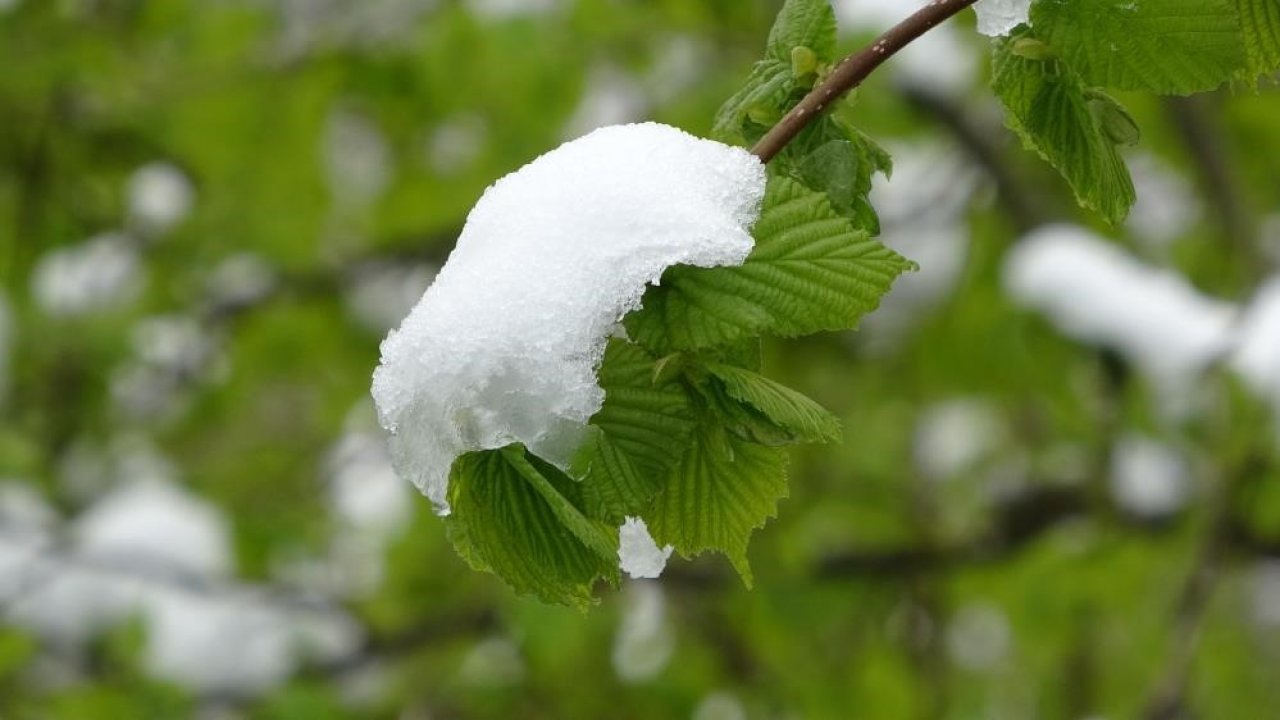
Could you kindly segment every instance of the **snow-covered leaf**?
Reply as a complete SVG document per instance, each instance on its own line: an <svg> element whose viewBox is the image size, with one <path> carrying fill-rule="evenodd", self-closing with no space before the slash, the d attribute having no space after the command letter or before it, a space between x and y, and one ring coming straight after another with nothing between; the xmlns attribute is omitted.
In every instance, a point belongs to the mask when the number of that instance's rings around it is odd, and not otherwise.
<svg viewBox="0 0 1280 720"><path fill-rule="evenodd" d="M862 316L874 309L894 279L913 264L872 238L834 211L826 196L787 178L771 177L763 211L753 230L757 245L745 262L738 267L707 269L676 267L665 273L660 285L646 292L642 309L626 317L627 330L633 339L658 353L671 349L707 348L763 334L789 337L854 327Z"/></svg>
<svg viewBox="0 0 1280 720"><path fill-rule="evenodd" d="M390 431L395 470L426 493L445 512L449 465L461 453L519 442L558 467L565 469L582 442L587 422L600 409L605 394L595 374L619 318L638 305L645 288L673 264L708 266L740 263L753 245L747 229L755 219L764 190L764 166L746 151L694 137L672 127L649 123L605 128L555 149L491 186L471 212L453 253L410 316L382 344L382 362L375 373L373 391L382 425Z"/></svg>

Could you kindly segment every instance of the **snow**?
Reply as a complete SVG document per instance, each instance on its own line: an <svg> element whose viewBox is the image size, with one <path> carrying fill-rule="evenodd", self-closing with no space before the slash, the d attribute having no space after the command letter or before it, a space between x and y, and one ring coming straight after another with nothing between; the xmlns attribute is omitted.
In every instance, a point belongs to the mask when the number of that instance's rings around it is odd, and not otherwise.
<svg viewBox="0 0 1280 720"><path fill-rule="evenodd" d="M248 306L261 301L274 290L277 283L276 273L268 263L260 257L251 253L237 253L218 262L209 274L205 283L210 303L219 308L230 309Z"/></svg>
<svg viewBox="0 0 1280 720"><path fill-rule="evenodd" d="M977 18L977 32L992 37L1005 36L1018 25L1029 22L1029 11L1032 0L979 0L973 5Z"/></svg>
<svg viewBox="0 0 1280 720"><path fill-rule="evenodd" d="M1188 180L1154 155L1138 152L1126 157L1136 191L1136 200L1124 224L1148 247L1165 248L1192 228L1201 215L1199 198Z"/></svg>
<svg viewBox="0 0 1280 720"><path fill-rule="evenodd" d="M624 593L623 613L612 651L612 663L616 674L622 681L633 684L651 681L668 665L675 648L675 636L673 628L667 618L666 599L660 584L652 581L635 581L627 584Z"/></svg>
<svg viewBox="0 0 1280 720"><path fill-rule="evenodd" d="M350 109L338 108L331 111L327 119L323 149L330 192L338 204L346 207L359 208L369 205L384 192L392 180L393 162L390 149L385 138L373 119Z"/></svg>
<svg viewBox="0 0 1280 720"><path fill-rule="evenodd" d="M1271 559L1258 562L1251 572L1251 615L1254 622L1260 626L1267 629L1280 628L1280 560Z"/></svg>
<svg viewBox="0 0 1280 720"><path fill-rule="evenodd" d="M94 236L80 245L54 250L42 257L32 273L32 291L38 305L49 315L70 317L90 314L114 309L134 299L141 289L141 265L134 242L127 235L112 232Z"/></svg>
<svg viewBox="0 0 1280 720"><path fill-rule="evenodd" d="M1010 295L1024 306L1044 312L1064 334L1079 340L1106 346L1120 352L1148 375L1174 410L1196 378L1231 347L1237 310L1233 304L1203 295L1178 273L1147 265L1085 229L1061 224L1038 229L1022 239L1006 257L1003 280Z"/></svg>
<svg viewBox="0 0 1280 720"><path fill-rule="evenodd" d="M694 709L691 720L747 720L748 715L742 703L735 694L727 691L716 691L705 696Z"/></svg>
<svg viewBox="0 0 1280 720"><path fill-rule="evenodd" d="M129 226L145 235L159 235L171 229L188 216L194 204L195 192L192 182L180 169L168 162L156 162L142 166L131 175L127 188Z"/></svg>
<svg viewBox="0 0 1280 720"><path fill-rule="evenodd" d="M78 518L73 531L79 553L83 557L106 562L127 562L202 576L225 576L232 566L229 531L224 518L217 509L175 485L151 477L134 481L107 494Z"/></svg>
<svg viewBox="0 0 1280 720"><path fill-rule="evenodd" d="M350 278L344 297L347 313L362 327L380 335L397 326L422 296L436 276L438 269L429 263L410 263L386 261L371 261L357 267Z"/></svg>
<svg viewBox="0 0 1280 720"><path fill-rule="evenodd" d="M1152 438L1139 435L1126 435L1116 443L1111 460L1110 487L1111 494L1118 507L1133 516L1141 518L1160 518L1176 513L1187 504L1191 490L1190 470L1184 458L1173 448Z"/></svg>
<svg viewBox="0 0 1280 720"><path fill-rule="evenodd" d="M511 639L504 637L490 637L478 641L466 654L458 671L460 677L465 683L476 686L499 687L518 685L526 675L525 663L519 648Z"/></svg>
<svg viewBox="0 0 1280 720"><path fill-rule="evenodd" d="M1012 631L1006 615L998 606L980 602L962 606L948 622L946 632L946 644L949 657L958 666L968 670L980 672L993 670L1009 655L1012 642Z"/></svg>
<svg viewBox="0 0 1280 720"><path fill-rule="evenodd" d="M348 615L330 606L283 597L277 592L221 580L231 566L225 521L210 505L147 473L137 482L104 496L71 526L72 542L65 552L54 552L59 517L31 487L13 482L0 482L0 620L33 631L55 650L76 652L97 633L132 617L140 617L147 627L143 657L148 673L202 693L240 695L258 693L284 681L304 661L322 662L350 656L360 647L360 629Z"/></svg>
<svg viewBox="0 0 1280 720"><path fill-rule="evenodd" d="M467 0L465 4L469 11L478 17L490 20L503 20L521 17L546 15L559 10L563 4L563 0Z"/></svg>
<svg viewBox="0 0 1280 720"><path fill-rule="evenodd" d="M679 263L706 267L739 264L753 247L748 229L756 219L765 184L764 167L744 150L693 137L670 126L647 123L603 128L549 152L491 186L471 211L456 247L429 290L401 325L381 344L382 361L374 375L373 392L382 425L392 433L391 445L397 473L413 482L445 514L448 471L457 455L521 442L546 460L566 468L587 421L600 407L604 394L594 378L607 338L617 331L619 318L638 305L646 285L657 281L666 267Z"/></svg>
<svg viewBox="0 0 1280 720"><path fill-rule="evenodd" d="M1238 343L1228 363L1251 389L1261 398L1271 403L1280 419L1280 276L1273 276L1264 283L1255 294L1239 326Z"/></svg>
<svg viewBox="0 0 1280 720"><path fill-rule="evenodd" d="M619 530L619 567L632 578L656 578L660 576L673 550L672 546L668 545L663 548L659 548L647 529L646 523L641 519L628 516Z"/></svg>
<svg viewBox="0 0 1280 720"><path fill-rule="evenodd" d="M435 174L443 176L455 175L470 166L483 154L489 134L488 122L482 116L471 114L462 114L445 120L428 133L425 144L425 157L427 165Z"/></svg>
<svg viewBox="0 0 1280 720"><path fill-rule="evenodd" d="M913 460L923 476L933 481L944 481L965 473L992 454L1006 434L1002 420L996 408L988 402L974 398L959 398L941 402L925 408L918 421L914 436Z"/></svg>

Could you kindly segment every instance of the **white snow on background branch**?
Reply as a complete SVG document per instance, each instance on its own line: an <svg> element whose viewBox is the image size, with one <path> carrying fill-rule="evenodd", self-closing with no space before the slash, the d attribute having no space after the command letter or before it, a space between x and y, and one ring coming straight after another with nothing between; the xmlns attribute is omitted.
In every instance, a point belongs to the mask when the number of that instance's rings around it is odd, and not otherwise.
<svg viewBox="0 0 1280 720"><path fill-rule="evenodd" d="M97 634L132 617L141 617L147 628L143 657L148 673L203 693L253 694L282 683L304 660L323 661L349 656L359 647L361 631L348 615L323 603L288 600L253 587L220 579L230 571L230 549L224 519L215 508L177 486L152 477L108 494L88 509L71 529L72 543L66 550L58 550L59 517L28 485L0 482L0 621L20 626L44 638L48 646L73 657Z"/></svg>
<svg viewBox="0 0 1280 720"><path fill-rule="evenodd" d="M647 284L658 280L666 267L679 263L708 267L741 263L754 244L748 230L758 215L765 179L763 166L744 150L693 137L675 128L650 123L603 128L550 152L491 186L472 210L453 253L426 294L397 331L387 336L372 387L381 422L392 434L391 444L396 470L422 490L445 513L447 480L452 460L464 452L520 442L550 461L566 467L587 420L599 409L604 396L594 377L607 339L624 313L636 307Z"/></svg>
<svg viewBox="0 0 1280 720"><path fill-rule="evenodd" d="M44 255L32 273L32 292L37 303L46 314L57 316L79 316L112 310L132 301L141 291L142 267L134 241L124 234L112 232L98 235L78 245L56 249Z"/></svg>
<svg viewBox="0 0 1280 720"><path fill-rule="evenodd" d="M195 189L190 179L176 166L167 162L156 162L142 166L130 176L127 187L128 216L130 228L146 236L160 235L173 228L188 216L195 202Z"/></svg>
<svg viewBox="0 0 1280 720"><path fill-rule="evenodd" d="M1060 225L1038 229L1021 240L1007 256L1004 277L1007 289L1020 304L1042 311L1069 337L1115 349L1140 368L1154 382L1169 410L1176 414L1186 410L1188 388L1195 387L1195 378L1230 348L1238 309L1232 304L1202 294L1178 273L1144 264L1120 248L1080 227Z"/></svg>
<svg viewBox="0 0 1280 720"><path fill-rule="evenodd" d="M1243 379L1248 386L1261 397L1273 404L1280 418L1280 277L1273 277L1261 286L1253 298L1240 324L1239 342L1229 362L1231 366Z"/></svg>
<svg viewBox="0 0 1280 720"><path fill-rule="evenodd" d="M1117 506L1129 514L1141 518L1159 518L1171 515L1182 509L1190 498L1192 487L1190 469L1186 460L1176 449L1153 438L1132 434L1117 439L1112 455L1110 474L1110 492Z"/></svg>
<svg viewBox="0 0 1280 720"><path fill-rule="evenodd" d="M996 37L1006 35L1020 24L1027 23L1031 4L1031 0L979 0L972 6L977 16L977 31L985 36Z"/></svg>
<svg viewBox="0 0 1280 720"><path fill-rule="evenodd" d="M1199 375L1217 362L1234 371L1258 397L1272 405L1280 426L1280 275L1265 281L1244 307L1200 293L1182 276L1173 270L1148 266L1115 245L1082 228L1062 225L1038 229L1021 240L1005 259L1004 284L1016 302L1044 313L1068 337L1117 350L1152 380L1168 415L1182 415L1192 408Z"/></svg>

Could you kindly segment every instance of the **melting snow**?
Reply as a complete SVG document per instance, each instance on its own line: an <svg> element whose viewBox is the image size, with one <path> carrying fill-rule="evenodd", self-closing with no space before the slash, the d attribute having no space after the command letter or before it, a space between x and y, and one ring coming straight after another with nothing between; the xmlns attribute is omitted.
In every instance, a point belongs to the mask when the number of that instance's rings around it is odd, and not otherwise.
<svg viewBox="0 0 1280 720"><path fill-rule="evenodd" d="M647 529L645 522L640 518L627 517L619 530L619 567L632 578L656 578L660 576L673 550L672 546L668 545L663 548L659 548Z"/></svg>
<svg viewBox="0 0 1280 720"><path fill-rule="evenodd" d="M1027 23L1028 19L1031 0L980 0L973 5L977 18L977 32L991 37L1004 36L1020 24Z"/></svg>
<svg viewBox="0 0 1280 720"><path fill-rule="evenodd" d="M382 362L374 376L373 391L382 424L392 433L393 460L400 475L412 481L446 514L448 473L453 460L464 452L521 442L547 460L566 467L587 420L600 406L604 396L594 377L606 341L626 312L638 306L646 284L657 281L666 267L679 263L706 267L741 263L753 245L748 229L756 219L766 183L763 166L744 150L697 138L665 125L649 123L603 128L549 152L491 186L470 213L455 250L428 291L400 327L382 343Z"/></svg>
<svg viewBox="0 0 1280 720"><path fill-rule="evenodd" d="M1202 294L1176 272L1146 265L1122 250L1084 229L1072 226L1051 226L1037 230L1021 240L1006 259L1005 283L1012 296L1023 304L1046 313L1067 336L1116 349L1144 370L1162 392L1163 399L1176 404L1196 377L1231 347L1237 312L1235 305Z"/></svg>

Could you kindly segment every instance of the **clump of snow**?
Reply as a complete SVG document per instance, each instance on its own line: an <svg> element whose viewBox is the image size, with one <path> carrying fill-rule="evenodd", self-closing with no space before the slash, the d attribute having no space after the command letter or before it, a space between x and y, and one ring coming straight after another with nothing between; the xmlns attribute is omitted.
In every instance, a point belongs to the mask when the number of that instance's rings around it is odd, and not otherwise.
<svg viewBox="0 0 1280 720"><path fill-rule="evenodd" d="M1252 571L1251 614L1254 622L1265 628L1280 628L1280 560L1271 559L1259 562Z"/></svg>
<svg viewBox="0 0 1280 720"><path fill-rule="evenodd" d="M1156 519L1176 513L1186 505L1191 491L1190 471L1184 458L1173 448L1154 439L1137 435L1130 435L1119 439L1112 453L1110 480L1111 495L1121 509L1135 517Z"/></svg>
<svg viewBox="0 0 1280 720"><path fill-rule="evenodd" d="M169 162L156 162L142 166L131 175L127 188L128 215L131 227L146 235L162 234L178 224L190 214L195 198L195 191L191 180L178 168Z"/></svg>
<svg viewBox="0 0 1280 720"><path fill-rule="evenodd" d="M1182 276L1172 271L1148 266L1107 241L1080 227L1061 225L1038 229L1021 240L1007 256L1003 277L1009 293L1021 304L1044 312L1067 336L1116 349L1149 375L1167 401L1176 403L1195 377L1231 348L1237 309L1232 304L1201 294Z"/></svg>
<svg viewBox="0 0 1280 720"><path fill-rule="evenodd" d="M489 131L487 123L483 117L465 114L448 119L432 130L426 138L425 149L425 159L429 167L438 175L452 175L472 164L483 152Z"/></svg>
<svg viewBox="0 0 1280 720"><path fill-rule="evenodd" d="M525 664L519 648L511 639L504 637L491 637L478 641L466 655L459 669L459 674L462 680L470 685L497 687L517 685L524 679L526 673Z"/></svg>
<svg viewBox="0 0 1280 720"><path fill-rule="evenodd" d="M356 208L366 206L380 196L392 179L393 164L390 149L381 131L372 118L350 109L339 108L329 113L323 147L328 180L333 197L339 205Z"/></svg>
<svg viewBox="0 0 1280 720"><path fill-rule="evenodd" d="M1028 22L1031 0L978 0L973 7L977 17L977 31L985 36L996 37L1006 35L1017 26Z"/></svg>
<svg viewBox="0 0 1280 720"><path fill-rule="evenodd" d="M465 4L469 11L480 18L495 20L502 20L526 16L545 15L561 9L564 0L468 0Z"/></svg>
<svg viewBox="0 0 1280 720"><path fill-rule="evenodd" d="M673 551L673 547L669 545L659 548L647 529L646 523L641 519L628 516L619 530L619 567L632 578L656 578L660 576L666 563Z"/></svg>
<svg viewBox="0 0 1280 720"><path fill-rule="evenodd" d="M999 607L985 603L974 603L960 608L947 624L946 643L949 656L956 665L971 671L987 671L993 669L1009 655L1012 638L1012 632L1006 615Z"/></svg>
<svg viewBox="0 0 1280 720"><path fill-rule="evenodd" d="M692 716L693 720L747 720L748 715L742 703L735 694L727 691L717 691L709 694L703 698L695 708Z"/></svg>
<svg viewBox="0 0 1280 720"><path fill-rule="evenodd" d="M55 250L42 257L32 274L32 292L39 306L50 316L78 316L112 309L131 301L141 289L141 265L134 242L128 236L118 233L105 233L96 236L79 245Z"/></svg>
<svg viewBox="0 0 1280 720"><path fill-rule="evenodd" d="M320 603L281 597L278 591L237 584L218 578L231 567L226 524L213 508L175 486L163 484L152 472L141 472L139 480L103 497L75 522L70 533L73 542L64 549L54 544L60 518L31 487L9 481L0 482L0 604L5 622L30 630L52 646L74 651L102 631L132 617L141 617L147 625L144 659L148 673L203 693L240 695L261 692L285 680L301 663L333 661L353 655L360 648L361 632L356 623L339 609Z"/></svg>
<svg viewBox="0 0 1280 720"><path fill-rule="evenodd" d="M357 267L351 277L345 296L345 303L348 312L356 322L366 329L382 334L395 327L416 304L436 276L437 268L427 263L402 263L373 261Z"/></svg>
<svg viewBox="0 0 1280 720"><path fill-rule="evenodd" d="M1239 328L1238 343L1229 364L1257 395L1272 404L1280 418L1280 276L1275 276L1264 283L1256 293L1244 315Z"/></svg>
<svg viewBox="0 0 1280 720"><path fill-rule="evenodd" d="M1186 179L1154 155L1138 152L1126 158L1132 176L1137 198L1125 222L1126 227L1149 246L1158 248L1166 246L1186 233L1200 216L1201 209L1198 197Z"/></svg>
<svg viewBox="0 0 1280 720"><path fill-rule="evenodd" d="M250 253L238 253L219 261L206 279L206 289L209 296L209 301L215 308L230 310L248 306L260 301L273 291L277 282L276 273L268 263L258 256Z"/></svg>
<svg viewBox="0 0 1280 720"><path fill-rule="evenodd" d="M382 342L382 363L374 374L373 392L382 425L390 431L394 465L445 513L448 473L454 459L464 452L521 442L546 460L566 468L588 419L600 408L604 394L594 378L606 341L624 314L638 305L646 285L659 280L664 269L678 263L707 267L741 263L754 245L748 230L757 217L765 183L764 167L745 150L694 137L672 127L649 123L603 128L548 153L491 186L470 213L456 248L428 291L399 328Z"/></svg>
<svg viewBox="0 0 1280 720"><path fill-rule="evenodd" d="M652 680L668 665L675 647L675 633L667 619L666 600L659 583L647 581L627 583L624 599L623 616L613 645L612 663L617 676L626 683L638 683Z"/></svg>
<svg viewBox="0 0 1280 720"><path fill-rule="evenodd" d="M973 468L977 463L990 455L1005 435L1003 422L997 410L989 403L979 399L963 398L946 401L926 408L919 419L914 436L913 459L923 475L931 480L940 481L953 478Z"/></svg>
<svg viewBox="0 0 1280 720"><path fill-rule="evenodd" d="M77 519L74 534L81 556L105 562L124 562L203 576L223 576L229 572L231 564L230 539L225 519L217 509L175 485L152 478L136 481L110 492Z"/></svg>

